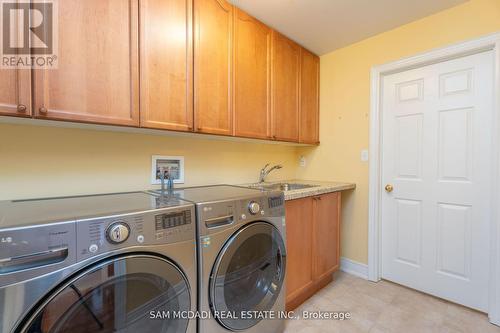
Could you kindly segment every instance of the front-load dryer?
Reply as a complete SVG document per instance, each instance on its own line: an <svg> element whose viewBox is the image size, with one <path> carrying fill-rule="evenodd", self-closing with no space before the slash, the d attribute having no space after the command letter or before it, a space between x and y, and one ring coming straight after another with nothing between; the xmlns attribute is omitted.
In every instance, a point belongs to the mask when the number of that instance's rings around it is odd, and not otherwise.
<svg viewBox="0 0 500 333"><path fill-rule="evenodd" d="M148 333L153 332L173 333L196 332L196 321L190 313L196 311L197 284L196 279L195 216L194 205L174 198L159 198L146 193L132 193L37 200L0 202L0 332L61 333L98 332Z"/></svg>
<svg viewBox="0 0 500 333"><path fill-rule="evenodd" d="M284 325L283 314L285 307L286 241L285 236L284 201L282 192L263 192L258 190L232 186L214 186L182 189L175 192L179 197L196 203L198 236L198 262L199 288L198 307L204 317L197 322L201 333L229 332L262 333L273 333L282 332Z"/></svg>

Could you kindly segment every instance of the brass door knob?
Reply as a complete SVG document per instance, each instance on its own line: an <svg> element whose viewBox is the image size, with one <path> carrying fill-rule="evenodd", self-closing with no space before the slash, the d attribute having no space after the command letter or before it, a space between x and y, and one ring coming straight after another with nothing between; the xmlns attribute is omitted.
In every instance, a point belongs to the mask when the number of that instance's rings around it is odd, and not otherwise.
<svg viewBox="0 0 500 333"><path fill-rule="evenodd" d="M392 192L394 188L393 189L393 185L389 184L388 183L385 187L385 190L388 192Z"/></svg>

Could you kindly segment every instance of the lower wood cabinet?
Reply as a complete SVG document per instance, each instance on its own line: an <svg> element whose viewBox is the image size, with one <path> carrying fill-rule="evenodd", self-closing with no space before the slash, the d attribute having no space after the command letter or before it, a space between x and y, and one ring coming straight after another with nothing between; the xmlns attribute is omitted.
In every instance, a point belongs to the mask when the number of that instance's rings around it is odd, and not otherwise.
<svg viewBox="0 0 500 333"><path fill-rule="evenodd" d="M339 191L327 194L288 201L286 203L287 246L286 307L288 311L294 309L334 279L332 273L339 268L340 252L340 213L341 195Z"/></svg>

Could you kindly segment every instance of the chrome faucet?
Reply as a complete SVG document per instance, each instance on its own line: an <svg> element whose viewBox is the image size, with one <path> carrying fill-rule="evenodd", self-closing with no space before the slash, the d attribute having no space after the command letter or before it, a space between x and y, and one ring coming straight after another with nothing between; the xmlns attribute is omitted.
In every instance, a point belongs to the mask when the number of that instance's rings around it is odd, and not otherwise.
<svg viewBox="0 0 500 333"><path fill-rule="evenodd" d="M278 164L268 169L266 168L268 168L270 164L268 162L260 171L260 177L259 182L261 183L265 182L265 179L268 174L274 170L280 169L284 167L280 164Z"/></svg>

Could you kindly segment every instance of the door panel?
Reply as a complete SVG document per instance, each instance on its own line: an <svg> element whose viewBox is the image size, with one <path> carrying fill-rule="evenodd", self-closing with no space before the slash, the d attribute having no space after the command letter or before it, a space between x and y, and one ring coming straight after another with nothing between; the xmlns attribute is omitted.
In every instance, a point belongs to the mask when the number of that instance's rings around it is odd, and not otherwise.
<svg viewBox="0 0 500 333"><path fill-rule="evenodd" d="M314 275L317 280L321 280L327 278L331 278L331 274L339 267L340 237L340 232L339 228L340 222L340 193L336 192L319 196L314 198L314 205L313 209L314 213L314 236L313 244L315 244L314 259Z"/></svg>
<svg viewBox="0 0 500 333"><path fill-rule="evenodd" d="M10 115L14 116L27 117L31 116L31 75L30 70L0 69L0 115Z"/></svg>
<svg viewBox="0 0 500 333"><path fill-rule="evenodd" d="M382 277L485 312L488 306L489 230L491 154L491 130L493 103L493 56L490 51L386 76L383 80L383 141L382 154L383 184L392 184L395 191L383 193L382 201Z"/></svg>
<svg viewBox="0 0 500 333"><path fill-rule="evenodd" d="M418 200L396 199L396 214L397 240L396 259L397 261L411 265L420 266L422 254L422 246L421 248L422 238L421 232L422 226L422 202Z"/></svg>
<svg viewBox="0 0 500 333"><path fill-rule="evenodd" d="M224 0L195 0L194 5L194 72L194 96L195 128L196 132L228 135L232 135L233 129L233 123L231 97L232 53L233 7Z"/></svg>
<svg viewBox="0 0 500 333"><path fill-rule="evenodd" d="M272 86L272 108L273 138L279 140L297 142L299 135L299 98L300 50L300 46L277 32L273 31L273 54L272 65L273 69Z"/></svg>
<svg viewBox="0 0 500 333"><path fill-rule="evenodd" d="M68 120L123 125L138 125L139 112L138 103L139 103L137 29L138 19L137 10L138 0L113 0L109 1L93 0L82 1L76 0L59 1L59 25L64 28L59 30L59 40L58 68L49 70L34 70L34 96L35 116L39 118Z"/></svg>
<svg viewBox="0 0 500 333"><path fill-rule="evenodd" d="M267 139L271 137L271 92L270 88L271 72L271 29L235 7L234 12L234 99L233 103L235 122L235 136Z"/></svg>
<svg viewBox="0 0 500 333"><path fill-rule="evenodd" d="M469 236L472 230L471 211L471 207L467 206L444 204L438 204L437 236L438 240L437 255L437 272L446 275L451 275L457 278L462 278L466 279L470 276L471 262L470 253L471 255L471 244ZM457 253L463 253L463 255L457 255Z"/></svg>
<svg viewBox="0 0 500 333"><path fill-rule="evenodd" d="M319 142L319 65L320 67L319 57L302 48L301 51L300 99L300 136L299 140L301 143L318 144Z"/></svg>
<svg viewBox="0 0 500 333"><path fill-rule="evenodd" d="M140 0L140 7L141 65L141 127L189 131L193 130L192 81L192 45L191 40L192 4L191 0L173 0L169 1L157 0Z"/></svg>

